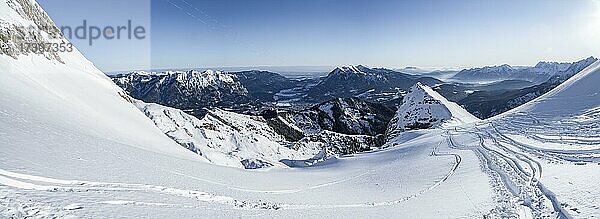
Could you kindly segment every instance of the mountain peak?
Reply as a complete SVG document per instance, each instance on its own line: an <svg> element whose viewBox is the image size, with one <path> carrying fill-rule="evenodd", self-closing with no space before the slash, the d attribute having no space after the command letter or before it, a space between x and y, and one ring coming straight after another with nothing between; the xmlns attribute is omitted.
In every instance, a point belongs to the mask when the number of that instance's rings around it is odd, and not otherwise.
<svg viewBox="0 0 600 219"><path fill-rule="evenodd" d="M412 86L409 91L410 92L414 90L420 90L425 91L425 87L427 87L420 82L416 82L415 85Z"/></svg>
<svg viewBox="0 0 600 219"><path fill-rule="evenodd" d="M362 65L349 65L345 66L340 66L335 68L330 74L330 75L335 74L361 74L365 75L368 73L366 72L370 70L369 68Z"/></svg>
<svg viewBox="0 0 600 219"><path fill-rule="evenodd" d="M408 93L404 98L403 103L400 105L396 114L389 124L387 132L388 140L396 137L405 131L420 129L438 128L478 121L479 120L457 104L449 101L426 85L418 82L410 88Z"/></svg>
<svg viewBox="0 0 600 219"><path fill-rule="evenodd" d="M359 66L352 65L349 65L345 66L339 66L337 67L328 74L328 77L337 76L347 77L353 75L365 75L368 73L361 71L362 70L358 67L362 65L357 65Z"/></svg>

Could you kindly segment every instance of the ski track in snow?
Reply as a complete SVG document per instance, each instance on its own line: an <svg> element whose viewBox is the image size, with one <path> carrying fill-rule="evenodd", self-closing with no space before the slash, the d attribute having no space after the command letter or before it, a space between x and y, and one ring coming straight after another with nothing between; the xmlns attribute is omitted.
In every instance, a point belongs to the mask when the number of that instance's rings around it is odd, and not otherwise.
<svg viewBox="0 0 600 219"><path fill-rule="evenodd" d="M458 168L461 163L462 159L458 154L436 152L442 144L443 146L444 139L433 148L429 155L435 157L450 156L454 157L454 164L445 176L440 179L430 186L421 190L414 194L391 201L379 202L368 202L352 204L318 204L314 205L308 204L301 204L271 203L259 201L241 201L232 197L216 195L204 192L193 190L187 190L154 185L121 183L96 182L88 181L56 179L19 173L12 172L0 169L0 184L19 189L56 192L93 192L97 191L114 192L127 192L132 191L157 193L195 199L199 201L232 206L243 209L260 209L267 210L290 209L333 208L344 208L390 206L400 204L418 197L436 188L449 179ZM275 194L284 194L295 193L333 185L349 181L366 175L371 172L381 169L386 168L387 165L381 167L375 168L345 179L333 181L301 189L277 190L269 191L255 190L229 186L225 184L198 178L192 176L193 179L225 186L230 189L251 192ZM128 200L108 200L106 201L96 202L91 204L128 205L172 206L181 206L177 204L158 203ZM444 140L449 144L451 140L449 136ZM175 174L186 176L182 174L169 171ZM402 159L399 156L396 161Z"/></svg>
<svg viewBox="0 0 600 219"><path fill-rule="evenodd" d="M571 216L561 205L554 194L545 187L539 180L542 175L542 166L540 162L532 158L530 154L538 154L548 155L509 138L498 130L492 123L474 127L476 131L463 129L455 128L455 132L462 134L476 135L479 140L479 147L474 148L481 156L482 161L491 171L495 172L511 195L517 199L511 201L515 209L519 209L519 205L529 208L534 218L547 217L572 218ZM451 142L453 147L457 146Z"/></svg>
<svg viewBox="0 0 600 219"><path fill-rule="evenodd" d="M117 183L113 183L71 180L63 180L17 173L12 172L0 169L0 184L20 189L56 192L93 192L97 191L120 192L138 191L145 192L151 192L195 199L199 201L228 205L245 209L276 209L280 208L276 205L260 201L255 202L247 201L242 201L226 196L221 196L194 190L188 190L161 186L141 184ZM115 202L99 202L99 204L126 204L159 205L159 203L151 203L135 201Z"/></svg>
<svg viewBox="0 0 600 219"><path fill-rule="evenodd" d="M512 204L525 206L531 210L535 217L548 216L558 213L560 217L567 218L572 217L563 208L553 193L544 187L539 181L542 175L542 166L537 160L532 158L530 154L551 156L547 153L556 153L556 151L550 152L541 151L515 141L502 133L492 124L488 124L469 130L460 128L446 129L444 133L444 140L439 141L432 149L429 155L437 157L446 156L454 156L454 163L446 175L430 186L411 195L390 201L380 202L368 202L352 204L310 204L272 203L260 201L242 201L232 197L215 195L200 191L179 189L160 186L140 184L114 183L56 179L11 172L0 169L0 184L20 189L59 192L91 192L98 191L115 192L132 191L149 192L195 199L204 202L227 205L242 209L252 209L275 210L279 209L350 208L358 208L397 205L418 197L436 188L449 179L460 166L462 159L459 154L438 152L440 146L447 145L449 149L471 149L482 155L482 161L493 171L497 173L501 180L512 196L519 199ZM350 177L304 188L281 190L257 190L235 187L222 183L169 171L174 174L189 177L193 179L225 186L229 189L250 192L272 194L284 194L297 193L347 182L365 176L370 173L388 166L384 165L360 173ZM177 206L186 207L178 204L158 203L130 200L107 200L89 204L104 205L139 205L172 207ZM478 147L459 145L454 141L452 136L462 134L475 135L479 140ZM551 207L543 204L547 201L551 202ZM395 161L401 159L400 155ZM73 208L78 209L75 204Z"/></svg>
<svg viewBox="0 0 600 219"><path fill-rule="evenodd" d="M117 192L130 191L149 192L195 199L204 202L227 205L242 209L252 209L275 210L279 209L348 208L358 208L382 206L393 206L416 198L435 189L448 180L460 166L462 159L459 154L447 152L443 153L438 151L442 145L447 145L450 150L460 150L469 149L474 150L483 156L483 160L492 171L496 172L505 186L513 197L520 197L517 204L529 207L536 217L546 215L555 211L565 218L571 217L562 208L552 192L548 190L538 181L542 174L541 164L525 152L520 151L529 149L516 146L512 139L507 138L491 125L488 127L476 128L476 131L456 128L444 130L444 139L438 142L432 149L428 156L440 157L449 156L454 158L454 163L445 175L433 184L411 195L394 200L381 202L367 202L352 204L311 204L271 203L260 201L244 201L226 196L221 196L200 191L179 189L153 185L121 183L114 183L56 179L11 172L0 168L0 184L20 189L56 192L92 192L96 191ZM338 184L362 177L372 172L387 167L384 165L355 175L344 179L328 182L305 188L281 190L256 190L231 186L226 184L190 176L170 171L171 173L210 183L214 183L225 186L229 189L250 192L272 194L284 194L297 193ZM139 205L171 207L176 206L185 207L179 204L159 203L130 200L107 200L89 204L104 205ZM458 133L473 135L479 139L479 146L474 148L467 145L458 145L452 137ZM546 199L552 203L552 209L545 209L543 203ZM396 160L402 159L399 156ZM75 204L73 208L77 209Z"/></svg>

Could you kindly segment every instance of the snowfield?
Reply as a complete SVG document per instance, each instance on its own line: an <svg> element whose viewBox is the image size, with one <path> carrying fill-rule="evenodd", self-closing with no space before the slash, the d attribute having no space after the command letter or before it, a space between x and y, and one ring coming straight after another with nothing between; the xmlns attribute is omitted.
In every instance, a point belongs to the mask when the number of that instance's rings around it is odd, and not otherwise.
<svg viewBox="0 0 600 219"><path fill-rule="evenodd" d="M189 118L180 111L138 103L138 107L108 78L78 52L56 54L59 58L33 54L6 55L4 51L0 55L0 141L0 218L227 218L248 217L271 218L320 218L325 217L348 218L482 218L591 218L600 214L600 164L600 130L598 124L600 101L600 62L596 62L557 88L525 105L488 120L478 121L463 113L463 109L426 87L422 87L421 98L434 98L435 106L450 113L445 122L461 118L460 123L442 124L431 129L400 132L380 150L336 157L311 166L290 168L283 165L255 170L237 169L238 162L252 156L275 157L268 154L281 148L281 138L250 117L221 111L203 121L196 119L189 123L179 123ZM8 31L7 25L32 24L47 16L34 0L0 1L0 25ZM224 123L219 117L236 124L222 125L230 130L215 130L202 138L202 125ZM179 140L186 140L210 149L205 155L181 146ZM255 140L242 132L255 132L259 144L242 148L237 143ZM14 8L30 8L37 16L18 13ZM210 159L219 159L236 165L215 165ZM429 107L415 101L414 110ZM257 160L249 160L250 165L256 165ZM392 129L403 128L392 123Z"/></svg>

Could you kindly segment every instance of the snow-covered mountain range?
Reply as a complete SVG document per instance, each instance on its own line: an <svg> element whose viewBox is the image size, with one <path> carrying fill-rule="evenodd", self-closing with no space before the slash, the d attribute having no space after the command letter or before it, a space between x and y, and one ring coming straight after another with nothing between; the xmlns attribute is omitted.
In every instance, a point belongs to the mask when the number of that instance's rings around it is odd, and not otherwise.
<svg viewBox="0 0 600 219"><path fill-rule="evenodd" d="M582 69L598 60L594 57L590 57L573 63L541 62L532 67L516 67L504 64L499 66L490 66L479 68L466 69L457 73L452 79L463 82L475 82L479 83L484 82L492 82L506 80L523 80L530 81L534 83L542 83L554 77L561 76L570 76L582 70Z"/></svg>
<svg viewBox="0 0 600 219"><path fill-rule="evenodd" d="M216 106L221 107L230 108L234 106L249 105L252 100L247 89L242 85L235 75L222 72L209 70L203 71L190 70L185 72L180 71L156 73L140 72L111 76L114 82L134 98L147 102L160 104L184 110L192 114L200 117L204 115L204 108Z"/></svg>

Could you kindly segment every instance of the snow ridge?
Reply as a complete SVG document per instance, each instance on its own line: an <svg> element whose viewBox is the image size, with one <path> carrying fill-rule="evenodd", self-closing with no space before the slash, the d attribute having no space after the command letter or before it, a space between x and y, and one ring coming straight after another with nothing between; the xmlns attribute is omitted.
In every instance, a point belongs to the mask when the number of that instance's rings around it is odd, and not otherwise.
<svg viewBox="0 0 600 219"><path fill-rule="evenodd" d="M469 113L457 104L449 101L429 87L417 82L413 87L410 88L409 93L405 96L402 104L391 121L386 134L389 140L397 136L402 132L410 130L433 128L438 128L480 121L477 118Z"/></svg>

